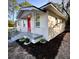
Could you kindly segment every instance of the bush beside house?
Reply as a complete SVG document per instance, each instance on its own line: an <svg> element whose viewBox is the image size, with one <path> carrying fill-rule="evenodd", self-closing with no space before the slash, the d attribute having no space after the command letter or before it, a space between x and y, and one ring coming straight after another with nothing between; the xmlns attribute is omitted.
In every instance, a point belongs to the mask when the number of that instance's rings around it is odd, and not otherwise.
<svg viewBox="0 0 79 59"><path fill-rule="evenodd" d="M14 27L14 21L10 20L8 20L8 27Z"/></svg>

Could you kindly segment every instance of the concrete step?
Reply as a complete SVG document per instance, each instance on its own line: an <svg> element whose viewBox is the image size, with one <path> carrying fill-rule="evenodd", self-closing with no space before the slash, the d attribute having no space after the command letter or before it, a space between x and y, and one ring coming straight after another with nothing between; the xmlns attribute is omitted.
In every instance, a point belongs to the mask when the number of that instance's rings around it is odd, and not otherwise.
<svg viewBox="0 0 79 59"><path fill-rule="evenodd" d="M34 43L38 42L42 37L43 39L43 35L36 34L28 32L22 32L16 35L17 36L11 37L11 39L9 41L9 42L13 42L25 36L30 39L31 42Z"/></svg>

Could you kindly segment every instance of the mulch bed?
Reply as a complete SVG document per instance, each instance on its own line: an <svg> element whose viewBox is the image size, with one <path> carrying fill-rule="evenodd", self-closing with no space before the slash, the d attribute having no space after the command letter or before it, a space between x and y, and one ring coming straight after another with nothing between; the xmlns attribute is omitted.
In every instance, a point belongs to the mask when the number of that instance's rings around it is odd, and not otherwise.
<svg viewBox="0 0 79 59"><path fill-rule="evenodd" d="M32 43L26 46L22 44L24 43L20 43L18 40L16 41L20 46L21 44L21 48L22 47L29 53L36 57L36 59L54 59L56 56L58 52L58 50L60 46L64 36L66 33L64 32L62 33L53 39L51 41L44 44L40 43L32 44Z"/></svg>

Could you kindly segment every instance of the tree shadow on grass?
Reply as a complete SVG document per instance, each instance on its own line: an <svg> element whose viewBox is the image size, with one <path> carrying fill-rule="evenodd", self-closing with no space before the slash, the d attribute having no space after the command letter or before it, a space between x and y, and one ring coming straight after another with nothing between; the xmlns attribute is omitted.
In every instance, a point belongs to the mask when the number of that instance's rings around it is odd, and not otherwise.
<svg viewBox="0 0 79 59"><path fill-rule="evenodd" d="M21 43L18 42L20 41L17 41L27 52L36 57L36 59L54 59L58 52L58 50L60 46L62 41L65 34L64 32L62 33L53 39L51 41L44 44L39 43L33 44L32 43L26 46Z"/></svg>

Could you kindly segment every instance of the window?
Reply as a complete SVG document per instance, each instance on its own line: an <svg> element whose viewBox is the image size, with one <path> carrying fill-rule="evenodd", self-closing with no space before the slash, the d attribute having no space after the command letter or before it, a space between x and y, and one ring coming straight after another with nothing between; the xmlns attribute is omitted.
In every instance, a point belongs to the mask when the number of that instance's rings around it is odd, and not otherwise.
<svg viewBox="0 0 79 59"><path fill-rule="evenodd" d="M40 15L38 14L36 14L35 26L38 28L40 27Z"/></svg>
<svg viewBox="0 0 79 59"><path fill-rule="evenodd" d="M23 27L25 27L25 21L23 19Z"/></svg>
<svg viewBox="0 0 79 59"><path fill-rule="evenodd" d="M18 21L18 26L20 26L20 21Z"/></svg>

